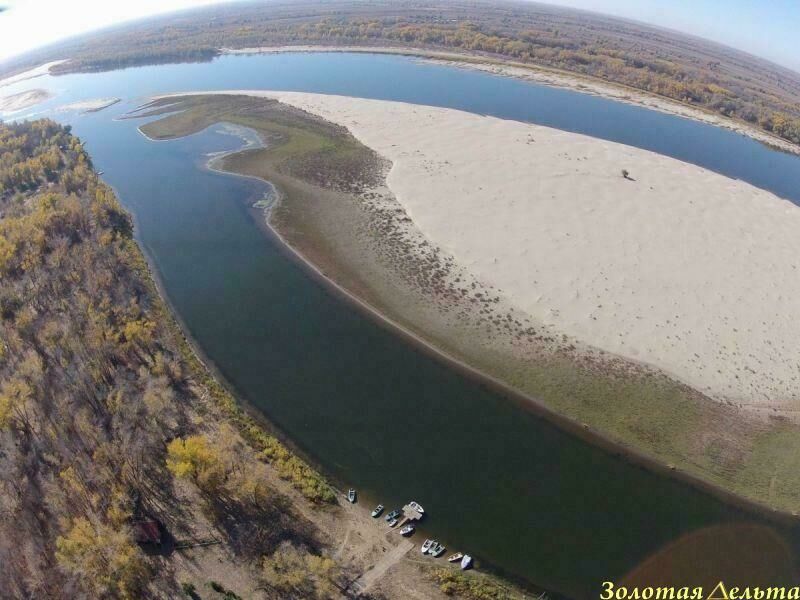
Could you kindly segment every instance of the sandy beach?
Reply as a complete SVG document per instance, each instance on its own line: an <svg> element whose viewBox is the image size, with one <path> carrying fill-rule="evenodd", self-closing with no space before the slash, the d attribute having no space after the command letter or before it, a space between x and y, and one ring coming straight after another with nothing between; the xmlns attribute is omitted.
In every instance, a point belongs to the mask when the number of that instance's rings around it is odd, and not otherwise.
<svg viewBox="0 0 800 600"><path fill-rule="evenodd" d="M319 95L280 93L276 98L347 127L358 139L394 163L386 183L421 231L479 278L500 290L511 302L537 320L590 345L658 367L717 399L795 409L799 400L797 339L800 326L792 316L792 306L800 288L798 270L800 208L770 193L692 165L635 148L548 128L443 109L397 103Z"/></svg>
<svg viewBox="0 0 800 600"><path fill-rule="evenodd" d="M301 93L246 92L253 95L273 97L348 128L355 137L393 163L386 184L422 233L465 269L553 334L563 334L583 344L655 367L715 399L757 409L774 408L791 414L798 406L798 353L794 341L800 334L800 325L791 316L791 307L800 287L797 275L799 246L800 208L758 188L679 161L623 145L544 127L443 109L391 102Z"/></svg>

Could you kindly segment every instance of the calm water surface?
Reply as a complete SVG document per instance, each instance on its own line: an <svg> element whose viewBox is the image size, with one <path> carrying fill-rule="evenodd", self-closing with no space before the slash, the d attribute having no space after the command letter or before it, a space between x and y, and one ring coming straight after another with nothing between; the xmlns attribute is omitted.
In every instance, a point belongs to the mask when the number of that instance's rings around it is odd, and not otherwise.
<svg viewBox="0 0 800 600"><path fill-rule="evenodd" d="M661 546L681 535L712 524L747 522L755 519L689 487L633 467L567 435L510 402L451 371L390 334L333 297L292 263L260 232L247 207L266 191L262 183L203 170L204 154L236 148L241 142L214 129L174 142L149 142L136 132L136 122L112 120L152 93L220 89L266 89L316 91L438 105L558 127L653 150L742 179L800 203L800 160L726 130L577 93L397 57L342 54L289 54L272 56L224 57L211 63L138 68L109 73L40 79L0 89L2 94L45 86L59 95L33 111L70 123L85 141L97 167L136 217L138 238L158 270L170 300L201 347L240 394L337 479L390 506L417 498L431 515L426 527L456 550L469 551L507 573L574 597L598 597L601 581L621 577ZM125 102L97 114L85 115L57 111L57 107L77 99L120 96ZM797 532L780 531L794 545Z"/></svg>

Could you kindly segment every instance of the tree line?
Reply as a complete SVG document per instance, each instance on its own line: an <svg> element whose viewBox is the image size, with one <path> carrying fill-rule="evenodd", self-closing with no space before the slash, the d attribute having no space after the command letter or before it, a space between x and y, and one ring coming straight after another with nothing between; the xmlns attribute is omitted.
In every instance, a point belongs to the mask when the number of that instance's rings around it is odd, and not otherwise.
<svg viewBox="0 0 800 600"><path fill-rule="evenodd" d="M791 142L800 144L800 76L755 58L697 40L596 15L559 12L553 8L515 3L441 3L423 0L401 7L380 0L367 4L341 0L337 2L297 2L289 4L246 4L210 9L99 36L63 49L73 59L55 67L55 72L106 70L141 64L211 60L223 49L292 44L403 46L474 53L567 71L608 81L652 93L750 123Z"/></svg>
<svg viewBox="0 0 800 600"><path fill-rule="evenodd" d="M171 598L196 585L192 582L178 582L159 559L145 553L136 539L137 523L153 519L176 538L192 530L195 521L205 521L240 563L252 564L258 580L275 597L322 595L339 573L338 566L322 554L317 532L297 517L290 503L270 483L271 472L289 482L314 505L332 502L335 495L323 478L249 417L196 359L156 292L146 263L133 239L133 224L111 189L98 178L80 140L52 120L0 125L0 457L0 588L8 597L95 598L138 598L158 590Z"/></svg>

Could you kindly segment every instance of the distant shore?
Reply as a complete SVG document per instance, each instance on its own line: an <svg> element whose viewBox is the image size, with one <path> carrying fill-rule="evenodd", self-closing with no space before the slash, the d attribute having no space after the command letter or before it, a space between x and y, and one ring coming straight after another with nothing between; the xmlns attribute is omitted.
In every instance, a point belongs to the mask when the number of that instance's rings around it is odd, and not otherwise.
<svg viewBox="0 0 800 600"><path fill-rule="evenodd" d="M270 46L236 49L220 48L220 53L230 55L330 52L401 55L421 58L434 63L487 72L492 74L520 79L553 87L557 87L606 98L625 103L635 105L729 129L785 152L800 154L799 146L743 121L721 115L690 104L600 79L546 67L500 59L491 58L483 55L431 50L420 48L381 46L340 46L289 45L285 46Z"/></svg>

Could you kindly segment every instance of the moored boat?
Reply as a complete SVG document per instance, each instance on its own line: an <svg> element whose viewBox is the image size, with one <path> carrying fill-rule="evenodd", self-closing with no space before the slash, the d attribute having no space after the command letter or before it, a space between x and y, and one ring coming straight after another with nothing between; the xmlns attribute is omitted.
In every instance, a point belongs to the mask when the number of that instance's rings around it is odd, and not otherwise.
<svg viewBox="0 0 800 600"><path fill-rule="evenodd" d="M447 561L452 563L458 561L462 559L463 555L463 554L459 552L448 556Z"/></svg>
<svg viewBox="0 0 800 600"><path fill-rule="evenodd" d="M380 504L375 507L371 513L372 518L377 518L383 512L384 508L385 507L381 504Z"/></svg>
<svg viewBox="0 0 800 600"><path fill-rule="evenodd" d="M385 519L387 522L389 521L398 519L401 515L403 513L399 510L397 508L386 515Z"/></svg>
<svg viewBox="0 0 800 600"><path fill-rule="evenodd" d="M470 568L472 565L473 560L471 556L469 555L464 555L461 561L461 562L460 566L462 570L466 570Z"/></svg>
<svg viewBox="0 0 800 600"><path fill-rule="evenodd" d="M421 550L422 554L427 554L431 547L434 542L432 541L434 540L427 539L422 545Z"/></svg>
<svg viewBox="0 0 800 600"><path fill-rule="evenodd" d="M434 540L433 544L429 550L428 553L434 557L437 558L442 555L446 551L446 547Z"/></svg>
<svg viewBox="0 0 800 600"><path fill-rule="evenodd" d="M400 534L404 536L408 536L412 534L415 530L414 524L410 524L405 526L400 530Z"/></svg>
<svg viewBox="0 0 800 600"><path fill-rule="evenodd" d="M350 488L347 494L347 498L350 503L355 503L357 499L357 494L355 490L356 489Z"/></svg>
<svg viewBox="0 0 800 600"><path fill-rule="evenodd" d="M388 521L388 526L391 528L395 527L398 523L399 522L397 518L392 518L392 519Z"/></svg>
<svg viewBox="0 0 800 600"><path fill-rule="evenodd" d="M408 505L410 508L421 514L424 514L424 509L419 503L415 501L411 501Z"/></svg>

